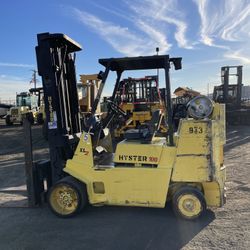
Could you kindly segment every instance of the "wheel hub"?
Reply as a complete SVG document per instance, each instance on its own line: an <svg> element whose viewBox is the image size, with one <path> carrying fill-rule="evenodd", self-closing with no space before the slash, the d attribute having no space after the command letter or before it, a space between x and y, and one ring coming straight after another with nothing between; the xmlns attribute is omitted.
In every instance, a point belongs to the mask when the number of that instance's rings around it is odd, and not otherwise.
<svg viewBox="0 0 250 250"><path fill-rule="evenodd" d="M71 206L72 202L73 202L73 198L71 194L70 193L70 192L65 191L63 192L59 192L59 199L61 203L65 206Z"/></svg>
<svg viewBox="0 0 250 250"><path fill-rule="evenodd" d="M178 205L179 209L183 215L188 216L186 217L191 217L196 216L202 211L202 207L200 202L198 198L191 194L184 194L179 198Z"/></svg>
<svg viewBox="0 0 250 250"><path fill-rule="evenodd" d="M188 199L184 201L183 206L186 210L190 212L194 210L195 204L193 200L189 199Z"/></svg>
<svg viewBox="0 0 250 250"><path fill-rule="evenodd" d="M53 190L50 196L50 203L54 210L58 213L64 215L70 214L74 212L77 208L79 204L78 196L76 191L71 187L67 185L63 184L60 184Z"/></svg>

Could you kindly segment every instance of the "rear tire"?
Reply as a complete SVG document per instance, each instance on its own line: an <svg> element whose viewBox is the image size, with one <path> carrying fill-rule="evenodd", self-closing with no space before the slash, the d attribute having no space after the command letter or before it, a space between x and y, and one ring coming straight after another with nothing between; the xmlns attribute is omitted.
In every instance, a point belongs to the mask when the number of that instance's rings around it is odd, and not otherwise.
<svg viewBox="0 0 250 250"><path fill-rule="evenodd" d="M10 126L13 125L13 121L12 123L10 115L7 115L5 119L6 123L6 125Z"/></svg>
<svg viewBox="0 0 250 250"><path fill-rule="evenodd" d="M53 213L59 217L66 218L74 216L82 211L83 209L87 204L88 203L86 187L83 183L71 176L67 176L59 181L53 186L50 189L48 195L48 199L49 207Z"/></svg>
<svg viewBox="0 0 250 250"><path fill-rule="evenodd" d="M43 114L41 113L40 112L37 116L37 123L40 125L44 123Z"/></svg>
<svg viewBox="0 0 250 250"><path fill-rule="evenodd" d="M206 210L206 202L203 193L198 189L194 187L188 186L184 186L177 190L173 196L172 202L173 210L177 217L180 217L187 220L192 220L196 219L202 215Z"/></svg>

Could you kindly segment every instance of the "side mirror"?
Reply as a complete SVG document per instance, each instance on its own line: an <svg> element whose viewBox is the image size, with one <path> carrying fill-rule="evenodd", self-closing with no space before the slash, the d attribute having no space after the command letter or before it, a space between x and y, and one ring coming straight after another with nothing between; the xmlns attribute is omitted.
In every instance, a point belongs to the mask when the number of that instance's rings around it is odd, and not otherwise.
<svg viewBox="0 0 250 250"><path fill-rule="evenodd" d="M170 58L170 60L168 60L174 64L175 70L178 70L182 69L182 58L180 57L176 58Z"/></svg>

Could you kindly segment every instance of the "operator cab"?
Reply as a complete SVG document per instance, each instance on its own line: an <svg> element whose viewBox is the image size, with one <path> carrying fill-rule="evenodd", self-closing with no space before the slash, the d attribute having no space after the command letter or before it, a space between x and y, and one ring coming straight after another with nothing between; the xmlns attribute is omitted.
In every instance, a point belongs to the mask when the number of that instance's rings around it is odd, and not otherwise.
<svg viewBox="0 0 250 250"><path fill-rule="evenodd" d="M37 107L37 102L38 98L37 96L32 94L32 93L25 92L21 92L21 93L16 95L16 106L19 107L29 107L29 109L33 109Z"/></svg>
<svg viewBox="0 0 250 250"><path fill-rule="evenodd" d="M117 116L121 116L126 117L127 113L121 109L117 97L117 93L127 87L140 88L137 90L141 91L140 96L145 99L154 93L151 93L154 89L152 85L152 80L156 83L155 87L157 87L157 79L143 79L151 83L149 89L150 93L146 93L148 88L145 89L141 86L147 86L140 80L135 80L131 83L124 84L124 81L121 81L121 76L125 71L138 70L145 70L164 69L165 73L166 94L165 96L167 109L167 124L168 128L167 141L169 145L173 146L173 133L172 110L169 73L169 71L172 62L176 70L181 69L181 58L171 58L167 55L158 55L156 56L130 57L124 58L117 58L99 59L99 63L105 67L105 71L99 73L99 79L101 79L100 87L91 110L92 116L94 116L107 78L111 70L116 73L116 81L113 93L108 102L108 111L106 117L101 120L101 121L90 126L94 135L93 142L94 146L98 146L99 139L102 130L110 125L111 121ZM160 110L155 110L152 115L152 120L137 129L128 130L124 135L125 140L130 141L134 141L136 140L142 143L151 142L154 135L157 130L162 119L162 114ZM137 96L129 96L127 91L121 97L134 102ZM161 95L158 92L154 94ZM133 81L129 79L125 81ZM137 94L135 90L133 94ZM149 99L153 100L154 98Z"/></svg>
<svg viewBox="0 0 250 250"><path fill-rule="evenodd" d="M22 92L22 93L16 95L16 106L19 107L25 106L29 106L30 109L31 107L31 98L30 94L26 92Z"/></svg>
<svg viewBox="0 0 250 250"><path fill-rule="evenodd" d="M105 71L99 73L99 78L101 81L97 95L91 110L92 117L94 117L97 106L100 100L101 94L110 71L116 72L116 81L112 96L108 99L108 111L106 117L97 122L96 121L92 124L89 124L89 130L92 134L92 143L94 151L94 164L95 168L108 168L116 166L133 166L138 165L156 167L163 145L167 143L170 146L174 146L174 136L172 116L172 107L170 87L169 71L171 62L172 62L176 70L181 69L181 58L171 58L167 55L162 55L158 56L133 57L125 58L118 58L100 59L99 63L105 67ZM116 145L115 155L113 149L110 149L110 143L112 146L112 140L111 135L105 137L101 136L105 128L109 128L111 121L116 117L126 117L127 113L120 107L117 97L117 93L125 87L131 86L136 87L138 86L139 90L142 90L141 80L136 80L131 84L125 84L121 79L122 73L129 70L146 70L159 69L165 69L165 82L166 86L165 99L167 114L166 113L168 132L165 138L160 137L156 139L155 135L159 128L163 117L163 111L159 109L152 112L152 119L135 129L128 129L124 134L124 140ZM149 148L153 155L149 160L147 157L141 158ZM125 96L120 96L128 101L135 101L136 96ZM123 155L123 152L128 148L133 149L130 156ZM149 93L141 93L140 96L146 98ZM152 84L152 79L147 79L148 82L149 80ZM104 150L100 150L100 146L104 148ZM134 159L138 156L141 159ZM156 83L157 79L153 79Z"/></svg>

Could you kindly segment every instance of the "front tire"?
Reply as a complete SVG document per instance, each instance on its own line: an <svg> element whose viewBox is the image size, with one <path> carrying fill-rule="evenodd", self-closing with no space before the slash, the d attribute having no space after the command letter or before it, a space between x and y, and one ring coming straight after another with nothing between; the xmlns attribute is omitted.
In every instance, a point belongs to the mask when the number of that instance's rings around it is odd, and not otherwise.
<svg viewBox="0 0 250 250"><path fill-rule="evenodd" d="M34 120L33 113L29 113L28 115L28 119L32 126L34 124Z"/></svg>
<svg viewBox="0 0 250 250"><path fill-rule="evenodd" d="M5 119L6 125L10 126L13 125L13 121L12 123L10 115L7 115Z"/></svg>
<svg viewBox="0 0 250 250"><path fill-rule="evenodd" d="M87 204L87 196L86 187L83 183L71 176L67 176L59 181L53 186L51 188L49 191L48 195L48 199L49 207L54 214L60 217L65 218L71 217L76 215L76 214L80 213Z"/></svg>
<svg viewBox="0 0 250 250"><path fill-rule="evenodd" d="M40 125L44 123L43 114L41 113L40 112L37 116L37 123Z"/></svg>
<svg viewBox="0 0 250 250"><path fill-rule="evenodd" d="M206 202L203 193L198 189L194 187L188 186L184 186L186 187L182 187L178 190L177 190L173 196L172 202L173 210L177 217L180 217L187 220L192 220L196 219L202 215L206 210Z"/></svg>

